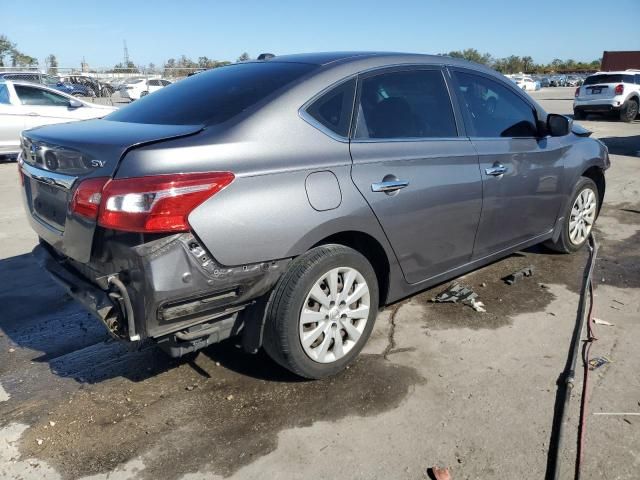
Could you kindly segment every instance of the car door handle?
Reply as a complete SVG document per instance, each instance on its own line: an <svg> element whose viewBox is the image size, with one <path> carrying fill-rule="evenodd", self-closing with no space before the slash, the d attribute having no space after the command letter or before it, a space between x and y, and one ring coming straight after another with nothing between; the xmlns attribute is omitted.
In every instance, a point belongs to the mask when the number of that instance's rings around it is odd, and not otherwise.
<svg viewBox="0 0 640 480"><path fill-rule="evenodd" d="M404 188L409 185L409 181L399 180L394 180L390 181L385 181L371 184L371 188L372 192L393 192Z"/></svg>
<svg viewBox="0 0 640 480"><path fill-rule="evenodd" d="M507 172L507 168L503 165L499 164L494 164L493 166L485 169L485 173L488 175L493 176L500 176Z"/></svg>

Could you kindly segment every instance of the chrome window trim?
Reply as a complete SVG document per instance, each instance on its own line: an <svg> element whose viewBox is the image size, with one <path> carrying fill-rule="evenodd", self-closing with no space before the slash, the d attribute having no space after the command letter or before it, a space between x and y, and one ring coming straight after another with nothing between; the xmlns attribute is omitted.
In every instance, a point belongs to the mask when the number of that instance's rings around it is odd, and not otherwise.
<svg viewBox="0 0 640 480"><path fill-rule="evenodd" d="M298 109L298 114L304 121L331 138L342 143L349 143L349 137L340 135L324 125L312 116L311 116L307 110L313 103L327 93L343 84L355 79L357 81L358 74L356 73L343 78L323 89L308 100ZM354 106L352 105L351 117L353 117ZM354 92L354 101L356 96Z"/></svg>

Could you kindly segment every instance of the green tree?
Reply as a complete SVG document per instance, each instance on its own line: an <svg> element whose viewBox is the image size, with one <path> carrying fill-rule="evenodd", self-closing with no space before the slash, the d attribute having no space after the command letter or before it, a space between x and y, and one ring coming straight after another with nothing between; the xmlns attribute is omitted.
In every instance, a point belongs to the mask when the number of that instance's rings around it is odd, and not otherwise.
<svg viewBox="0 0 640 480"><path fill-rule="evenodd" d="M6 56L12 54L15 49L15 44L10 41L5 35L0 35L0 66L5 66L4 60Z"/></svg>
<svg viewBox="0 0 640 480"><path fill-rule="evenodd" d="M248 53L247 52L243 52L237 59L237 62L244 62L250 60L250 57Z"/></svg>
<svg viewBox="0 0 640 480"><path fill-rule="evenodd" d="M533 66L534 66L534 61L532 57L530 56L525 56L523 57L522 58L523 68L523 72L529 72L531 71Z"/></svg>

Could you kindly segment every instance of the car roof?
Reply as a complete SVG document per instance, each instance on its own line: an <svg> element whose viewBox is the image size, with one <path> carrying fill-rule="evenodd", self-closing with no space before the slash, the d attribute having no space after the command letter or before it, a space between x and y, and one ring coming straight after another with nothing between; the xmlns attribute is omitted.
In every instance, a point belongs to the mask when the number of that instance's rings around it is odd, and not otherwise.
<svg viewBox="0 0 640 480"><path fill-rule="evenodd" d="M266 60L260 60L257 62L278 62L307 63L322 66L337 62L346 63L366 60L369 59L385 59L385 61L394 60L400 63L416 62L417 63L442 63L444 59L455 61L459 60L452 57L438 55L377 51L344 51L342 52L325 52L303 53L275 56Z"/></svg>
<svg viewBox="0 0 640 480"><path fill-rule="evenodd" d="M638 70L627 70L623 71L600 71L593 74L588 75L590 76L599 75L634 75L640 73L640 71Z"/></svg>

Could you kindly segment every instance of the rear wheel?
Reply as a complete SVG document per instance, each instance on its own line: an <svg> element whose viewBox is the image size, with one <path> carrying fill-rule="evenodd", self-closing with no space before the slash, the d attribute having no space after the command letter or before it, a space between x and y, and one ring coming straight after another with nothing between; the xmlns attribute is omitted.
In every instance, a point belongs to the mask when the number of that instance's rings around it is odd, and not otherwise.
<svg viewBox="0 0 640 480"><path fill-rule="evenodd" d="M639 107L638 100L632 98L625 103L620 111L620 120L627 122L633 122L637 116L639 111Z"/></svg>
<svg viewBox="0 0 640 480"><path fill-rule="evenodd" d="M369 261L357 251L341 245L328 245L315 248L296 259L280 280L268 306L264 338L264 348L276 362L300 376L315 379L326 377L337 373L347 366L359 353L370 336L378 310L378 287L376 275Z"/></svg>
<svg viewBox="0 0 640 480"><path fill-rule="evenodd" d="M564 216L565 220L561 234L556 242L548 241L545 245L554 250L563 253L572 253L580 249L586 242L592 229L598 214L600 208L598 190L596 184L590 179L582 176L576 185Z"/></svg>
<svg viewBox="0 0 640 480"><path fill-rule="evenodd" d="M584 111L578 109L574 109L574 116L573 116L575 120L581 120L586 118L586 113L585 115Z"/></svg>

